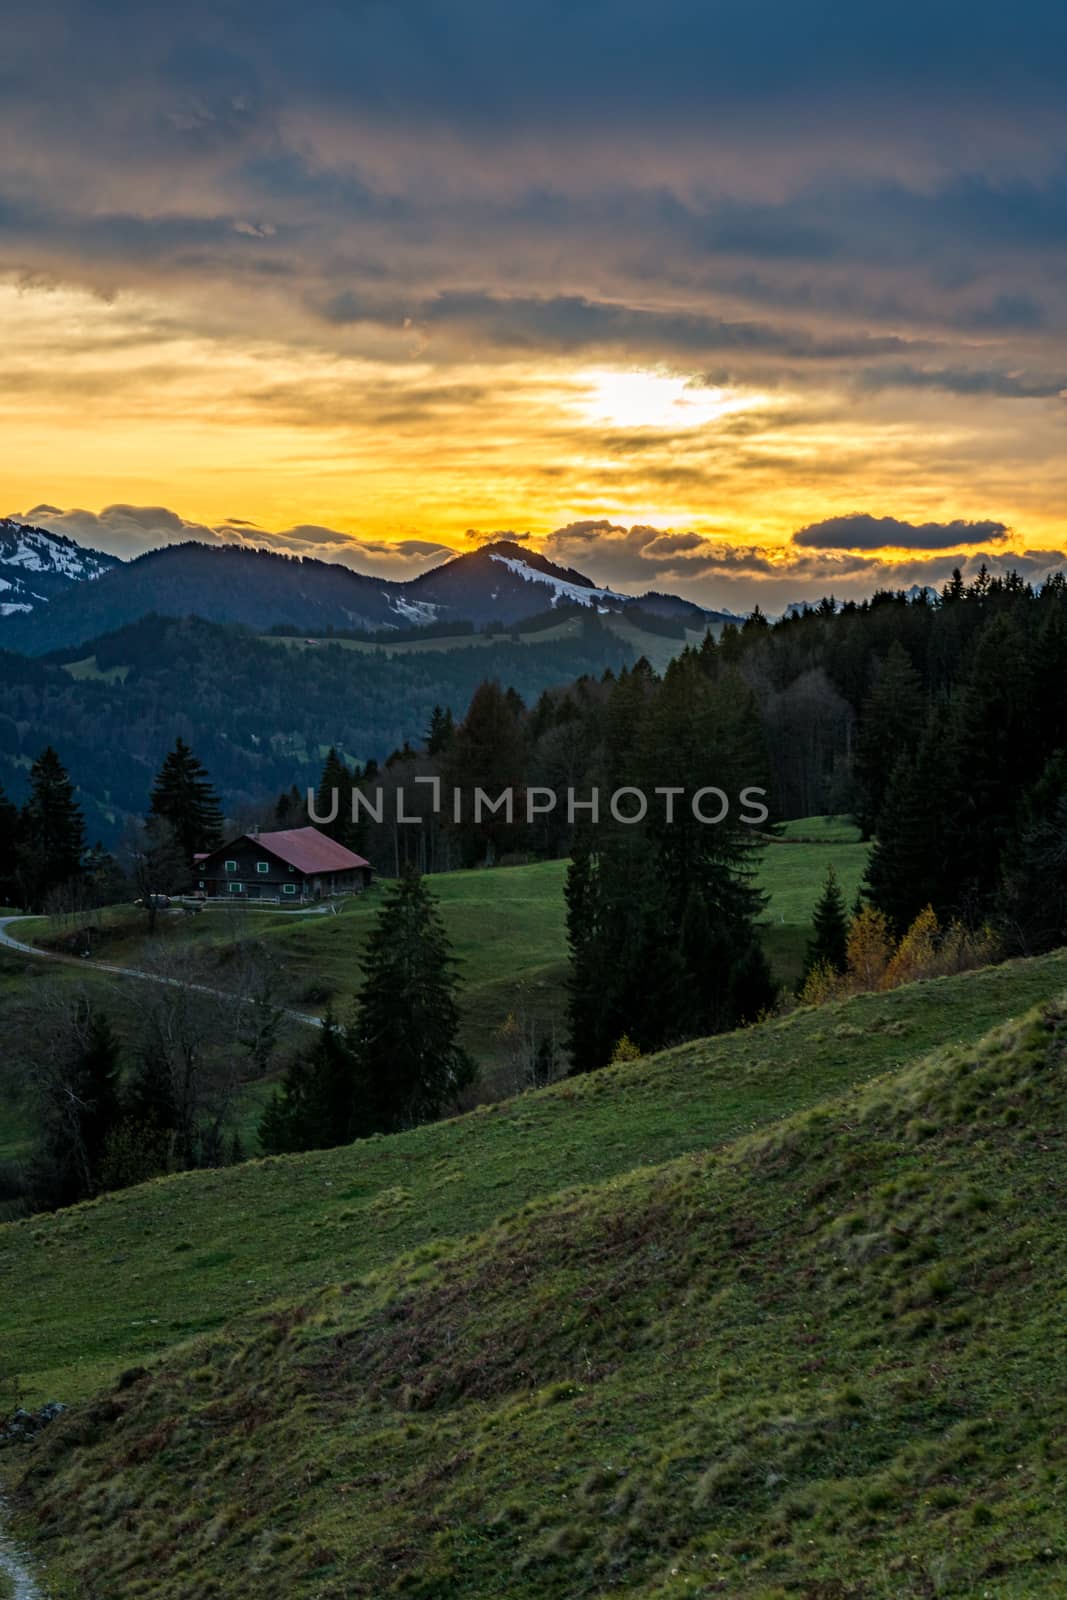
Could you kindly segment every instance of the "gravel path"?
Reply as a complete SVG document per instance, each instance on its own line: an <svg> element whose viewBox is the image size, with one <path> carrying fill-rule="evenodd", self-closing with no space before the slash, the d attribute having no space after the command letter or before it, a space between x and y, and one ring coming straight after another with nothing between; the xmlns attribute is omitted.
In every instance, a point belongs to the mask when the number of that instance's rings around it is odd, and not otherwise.
<svg viewBox="0 0 1067 1600"><path fill-rule="evenodd" d="M233 996L222 990L140 969L124 967L111 963L60 954L17 940L8 932L9 926L33 918L17 917L0 918L0 947L23 955L154 983L173 988L187 989L215 998L233 1001ZM284 1015L308 1026L321 1027L321 1018L285 1008Z"/></svg>

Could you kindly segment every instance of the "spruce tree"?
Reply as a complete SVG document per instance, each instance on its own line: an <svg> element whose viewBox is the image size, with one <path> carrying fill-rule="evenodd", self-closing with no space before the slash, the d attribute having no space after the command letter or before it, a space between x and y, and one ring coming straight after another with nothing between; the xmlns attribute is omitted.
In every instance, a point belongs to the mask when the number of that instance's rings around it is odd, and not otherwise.
<svg viewBox="0 0 1067 1600"><path fill-rule="evenodd" d="M367 1103L356 1112L365 1123L380 1131L394 1131L434 1119L454 1103L459 1090L474 1079L474 1065L458 1040L457 965L435 901L423 877L409 870L389 889L364 954L364 977L350 1038L359 1061L360 1081Z"/></svg>
<svg viewBox="0 0 1067 1600"><path fill-rule="evenodd" d="M1041 594L1039 603L1044 607L1045 615L1038 630L1034 646L1033 673L1033 700L1030 714L1032 725L1040 731L1043 752L1067 751L1067 604L1059 588Z"/></svg>
<svg viewBox="0 0 1067 1600"><path fill-rule="evenodd" d="M901 759L914 753L926 719L926 702L922 681L907 652L899 642L894 641L890 647L871 691L864 702L855 756L855 774L860 790L857 817L864 839L870 838L875 828L894 769Z"/></svg>
<svg viewBox="0 0 1067 1600"><path fill-rule="evenodd" d="M90 1196L101 1187L109 1140L120 1116L118 1042L106 1018L85 999L76 1003L67 1037L57 1044L58 1058L48 1079L42 1111L41 1141L34 1164L33 1183L39 1201L54 1206L71 1205Z"/></svg>
<svg viewBox="0 0 1067 1600"><path fill-rule="evenodd" d="M1037 784L1027 794L1021 803L1015 837L1007 849L996 915L997 926L1007 951L1027 956L1038 954L1067 943L1067 756L1058 752L1049 760Z"/></svg>
<svg viewBox="0 0 1067 1600"><path fill-rule="evenodd" d="M958 909L951 868L951 812L954 789L954 771L945 719L936 711L930 718L914 756L902 756L894 770L881 811L864 879L864 886L871 902L885 914L898 937L904 933L924 906L931 905L939 915L954 914Z"/></svg>
<svg viewBox="0 0 1067 1600"><path fill-rule="evenodd" d="M1031 719L1038 677L1028 639L1012 616L1000 616L988 622L974 640L951 731L954 782L948 808L952 827L952 848L948 860L952 909L975 921L989 910L1002 874L1005 853L1013 839L1020 794L1037 780L1041 770L1041 728Z"/></svg>
<svg viewBox="0 0 1067 1600"><path fill-rule="evenodd" d="M187 871L191 873L194 854L215 849L223 842L223 817L219 801L205 768L180 736L165 759L154 783L150 804L150 816L168 825L182 853Z"/></svg>
<svg viewBox="0 0 1067 1600"><path fill-rule="evenodd" d="M603 1066L624 1034L644 1051L754 1019L773 999L774 988L755 924L763 902L753 880L754 836L738 819L736 801L740 788L762 786L766 760L752 698L729 666L710 681L696 652L690 651L670 664L662 684L636 673L622 674L608 703L605 763L613 783L640 788L650 799L657 788L679 788L671 818L664 802L653 798L644 822L632 825L603 822L576 844L566 888L571 965L569 1009L573 1071ZM715 787L733 797L733 808L719 824L699 821L688 801L699 789Z"/></svg>
<svg viewBox="0 0 1067 1600"><path fill-rule="evenodd" d="M259 1123L259 1138L265 1153L280 1153L332 1147L351 1142L358 1134L374 1131L366 1117L365 1097L357 1094L360 1078L358 1059L346 1032L328 1012L314 1041L288 1068L281 1089L274 1091Z"/></svg>
<svg viewBox="0 0 1067 1600"><path fill-rule="evenodd" d="M274 808L274 821L278 829L285 830L308 826L308 819L305 796L294 783L290 788L279 795Z"/></svg>
<svg viewBox="0 0 1067 1600"><path fill-rule="evenodd" d="M454 719L451 709L442 708L439 704L434 706L425 739L427 753L431 756L440 755L447 751L451 744L455 733Z"/></svg>
<svg viewBox="0 0 1067 1600"><path fill-rule="evenodd" d="M467 866L483 860L491 864L502 849L515 845L520 837L526 762L526 743L519 710L496 681L484 681L476 690L463 723L457 729L446 756L446 781L463 794L464 810L458 829ZM474 814L474 789L481 788L493 803L504 790L512 790L513 820L509 823L503 810L496 815L485 810L477 821Z"/></svg>
<svg viewBox="0 0 1067 1600"><path fill-rule="evenodd" d="M51 891L79 882L86 839L83 816L75 797L74 788L54 749L49 745L31 768L29 798L21 816L18 875L24 889L23 897L30 909L41 909Z"/></svg>
<svg viewBox="0 0 1067 1600"><path fill-rule="evenodd" d="M336 814L331 821L315 823L319 831L348 847L353 828L352 812L353 774L336 749L331 747L325 759L316 794L315 814L319 817L329 817L336 807Z"/></svg>
<svg viewBox="0 0 1067 1600"><path fill-rule="evenodd" d="M802 983L817 965L824 963L836 972L844 972L847 960L848 920L843 894L833 864L828 867L822 893L814 911L812 921L813 933L807 947L802 978Z"/></svg>

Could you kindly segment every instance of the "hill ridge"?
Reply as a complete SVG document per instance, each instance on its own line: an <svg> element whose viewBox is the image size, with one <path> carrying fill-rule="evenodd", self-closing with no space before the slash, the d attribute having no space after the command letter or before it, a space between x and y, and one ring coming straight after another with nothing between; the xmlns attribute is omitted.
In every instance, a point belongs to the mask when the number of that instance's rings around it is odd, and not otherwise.
<svg viewBox="0 0 1067 1600"><path fill-rule="evenodd" d="M0 1225L0 1253L21 1292L0 1310L0 1346L32 1402L82 1397L124 1365L150 1359L178 1341L279 1297L293 1298L320 1281L339 1250L361 1272L422 1243L470 1232L529 1198L731 1141L767 1122L947 1044L973 1040L994 1024L1067 990L1067 950L1045 956L857 997L613 1067L402 1134L300 1156L262 1158L231 1169L178 1173L59 1213ZM91 1269L111 1292L87 1305L77 1285ZM48 1250L49 1274L36 1272L42 1249ZM56 1295L63 1293L70 1317L58 1316ZM270 1230L270 1249L263 1255L263 1229ZM156 1249L158 1238L182 1248Z"/></svg>
<svg viewBox="0 0 1067 1600"><path fill-rule="evenodd" d="M1047 1290L1064 1289L1063 1216L1038 1237L1030 1226L1064 1187L1065 1007L1048 1002L965 1049L951 1046L726 1145L535 1201L472 1237L401 1255L386 1268L267 1311L251 1329L222 1331L175 1353L152 1374L129 1373L106 1399L54 1424L24 1486L63 1573L105 1572L115 1600L151 1591L162 1600L191 1594L241 1595L250 1567L264 1598L366 1594L565 1600L607 1594L652 1600L727 1592L754 1597L1024 1596L1061 1593L1067 1562L1054 1484L1062 1446L1047 1392L1067 1376L1054 1354L1055 1294L1024 1294L1039 1270ZM101 1508L152 1506L124 1526Z"/></svg>
<svg viewBox="0 0 1067 1600"><path fill-rule="evenodd" d="M557 603L603 609L649 612L700 628L727 617L673 595L628 596L597 585L586 576L512 542L503 540L454 556L414 578L400 580L371 576L338 562L261 547L190 540L149 550L128 561L83 551L94 585L66 583L53 593L36 595L32 610L9 603L7 615L0 604L0 647L37 656L75 648L153 614L239 624L263 630L283 624L313 633L334 629L397 630L439 621L512 625L540 614ZM29 529L38 540L81 551L68 537Z"/></svg>

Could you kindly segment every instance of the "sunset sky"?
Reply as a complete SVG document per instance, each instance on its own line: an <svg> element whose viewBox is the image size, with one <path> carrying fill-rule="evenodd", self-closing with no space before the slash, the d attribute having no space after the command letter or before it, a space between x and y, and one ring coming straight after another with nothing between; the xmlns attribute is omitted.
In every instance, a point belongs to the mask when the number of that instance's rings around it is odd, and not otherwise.
<svg viewBox="0 0 1067 1600"><path fill-rule="evenodd" d="M800 3L796 0L431 0L153 5L9 0L0 13L0 514L16 514L126 556L183 536L249 540L399 577L506 530L616 587L669 589L736 608L943 578L983 556L1040 576L1067 546L1067 8L1054 3Z"/></svg>

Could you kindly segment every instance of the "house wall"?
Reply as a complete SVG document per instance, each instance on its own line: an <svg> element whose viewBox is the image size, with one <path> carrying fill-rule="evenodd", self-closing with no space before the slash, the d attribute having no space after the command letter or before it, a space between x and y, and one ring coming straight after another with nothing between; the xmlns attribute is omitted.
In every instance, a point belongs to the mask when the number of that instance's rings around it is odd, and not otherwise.
<svg viewBox="0 0 1067 1600"><path fill-rule="evenodd" d="M279 861L253 840L244 840L215 852L195 868L194 888L212 897L231 897L236 900L277 899L283 902L322 898L334 894L358 892L369 878L369 871L363 869L307 876ZM227 861L234 864L233 870L227 870Z"/></svg>

